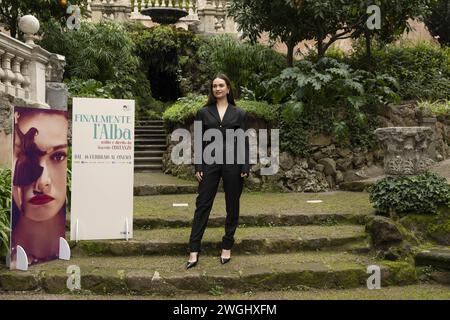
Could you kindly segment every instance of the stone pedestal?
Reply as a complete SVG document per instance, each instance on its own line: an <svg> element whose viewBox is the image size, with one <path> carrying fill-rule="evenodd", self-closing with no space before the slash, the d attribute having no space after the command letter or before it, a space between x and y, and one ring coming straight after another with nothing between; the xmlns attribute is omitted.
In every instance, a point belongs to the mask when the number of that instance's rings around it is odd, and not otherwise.
<svg viewBox="0 0 450 320"><path fill-rule="evenodd" d="M434 162L430 156L430 144L432 143L434 131L429 127L390 127L388 128L380 128L375 131L377 137L384 150L385 155L384 160L384 168L386 175L400 176L401 175L416 175L425 173Z"/></svg>
<svg viewBox="0 0 450 320"><path fill-rule="evenodd" d="M68 99L69 92L66 84L58 82L46 82L46 103L53 109L67 111Z"/></svg>

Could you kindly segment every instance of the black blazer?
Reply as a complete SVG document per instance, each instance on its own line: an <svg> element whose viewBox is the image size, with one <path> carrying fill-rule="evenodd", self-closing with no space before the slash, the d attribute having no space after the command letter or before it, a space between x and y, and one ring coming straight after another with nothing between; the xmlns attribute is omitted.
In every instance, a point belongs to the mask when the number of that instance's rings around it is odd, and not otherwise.
<svg viewBox="0 0 450 320"><path fill-rule="evenodd" d="M225 144L226 132L227 129L241 129L245 132L247 128L246 121L247 120L245 111L231 104L229 104L221 122L216 103L202 108L196 113L195 121L202 121L202 138L205 131L212 128L221 130L224 141L223 164L226 160ZM245 163L241 165L241 172L248 174L250 170L249 159L249 145L247 137L245 140ZM204 161L203 164L195 164L195 172L203 171ZM203 157L203 150L208 144L214 141L203 141L202 148L202 159ZM237 160L237 143L235 140L235 152L234 159Z"/></svg>

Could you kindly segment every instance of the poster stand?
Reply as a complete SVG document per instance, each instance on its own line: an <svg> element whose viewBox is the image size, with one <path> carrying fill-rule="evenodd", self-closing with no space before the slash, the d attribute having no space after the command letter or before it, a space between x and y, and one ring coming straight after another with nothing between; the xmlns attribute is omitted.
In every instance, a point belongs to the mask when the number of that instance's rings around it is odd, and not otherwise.
<svg viewBox="0 0 450 320"><path fill-rule="evenodd" d="M71 252L71 250L68 243L64 238L60 237L59 246L59 259L64 260L70 260Z"/></svg>
<svg viewBox="0 0 450 320"><path fill-rule="evenodd" d="M16 248L17 255L16 260L16 269L23 271L27 271L28 269L28 260L27 255L24 249L19 245L17 245Z"/></svg>
<svg viewBox="0 0 450 320"><path fill-rule="evenodd" d="M28 270L28 260L27 255L24 249L19 245L17 245L16 248L17 253L16 264L16 268L17 270L26 271ZM59 240L59 253L58 255L59 259L64 260L70 260L71 252L70 247L67 242L64 238L60 237Z"/></svg>
<svg viewBox="0 0 450 320"><path fill-rule="evenodd" d="M79 229L78 226L79 226L79 222L78 219L76 219L75 232L75 240L77 243L79 238L78 236L79 232L78 234Z"/></svg>
<svg viewBox="0 0 450 320"><path fill-rule="evenodd" d="M128 218L125 218L125 238L127 242L129 238L129 227Z"/></svg>

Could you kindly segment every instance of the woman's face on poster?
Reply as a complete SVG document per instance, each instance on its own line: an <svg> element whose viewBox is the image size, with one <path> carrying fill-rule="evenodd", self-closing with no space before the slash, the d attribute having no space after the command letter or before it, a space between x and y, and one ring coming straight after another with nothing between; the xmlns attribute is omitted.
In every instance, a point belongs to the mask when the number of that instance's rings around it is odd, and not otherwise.
<svg viewBox="0 0 450 320"><path fill-rule="evenodd" d="M67 143L67 139L68 121L64 116L56 114L37 113L33 115L28 115L23 118L18 117L18 128L22 133L26 133L32 128L36 128L38 132L35 137L34 141L39 149L46 153L39 157L39 164L43 169L42 173L39 178L30 185L19 187L14 187L13 192L13 196L16 203L23 211L22 213L29 219L37 221L41 221L49 219L55 216L61 209L65 203L66 197L66 181L67 159L68 152ZM18 145L16 144L14 148L15 162L17 159Z"/></svg>

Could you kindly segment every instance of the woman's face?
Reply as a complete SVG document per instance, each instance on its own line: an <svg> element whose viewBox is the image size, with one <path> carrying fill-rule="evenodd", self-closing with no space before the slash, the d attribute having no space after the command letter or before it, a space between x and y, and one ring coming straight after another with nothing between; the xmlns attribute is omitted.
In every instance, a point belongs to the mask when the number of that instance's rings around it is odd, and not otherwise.
<svg viewBox="0 0 450 320"><path fill-rule="evenodd" d="M67 139L68 121L64 116L51 114L38 113L18 120L18 125L21 132L26 133L31 128L35 128L39 131L35 137L34 141L39 149L45 152L44 156L39 157L39 165L44 168L42 174L36 181L30 185L15 188L13 195L15 202L24 210L23 214L32 220L41 221L49 219L55 216L61 209L65 203L66 197L66 179L67 157L68 152L67 145ZM14 151L18 150L17 145ZM15 151L15 160L17 155Z"/></svg>
<svg viewBox="0 0 450 320"><path fill-rule="evenodd" d="M216 78L215 80L214 78L212 85L212 89L214 96L216 99L220 99L226 97L229 92L229 89L225 81L226 80L224 80L220 78Z"/></svg>

